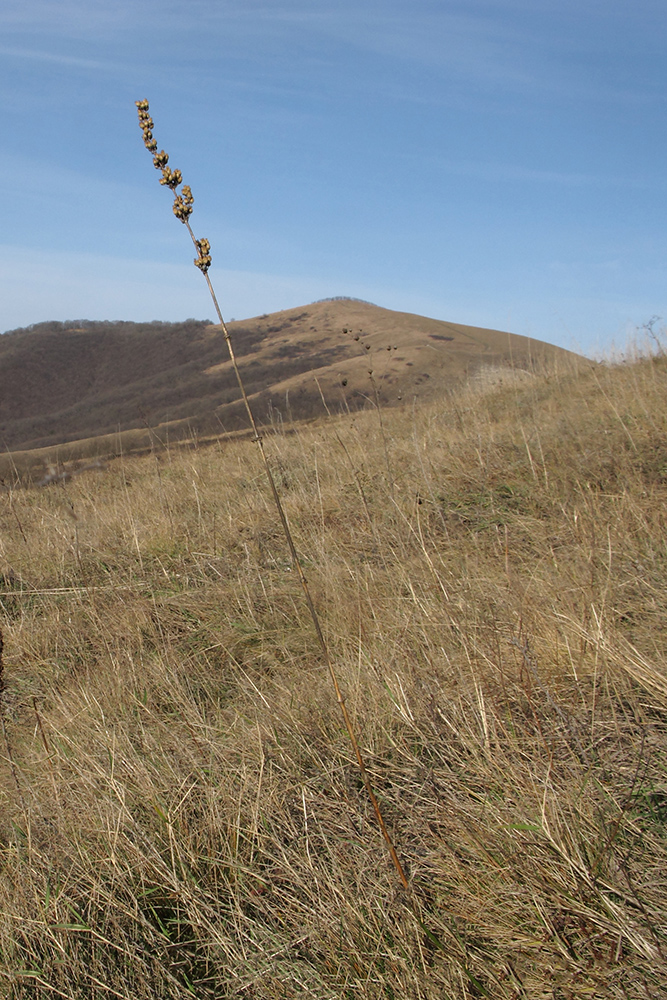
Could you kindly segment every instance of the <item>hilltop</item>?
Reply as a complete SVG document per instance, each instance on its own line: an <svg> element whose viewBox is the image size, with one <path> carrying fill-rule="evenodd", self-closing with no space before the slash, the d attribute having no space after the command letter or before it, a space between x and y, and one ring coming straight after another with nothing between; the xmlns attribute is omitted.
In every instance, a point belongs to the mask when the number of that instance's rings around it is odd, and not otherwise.
<svg viewBox="0 0 667 1000"><path fill-rule="evenodd" d="M32 450L151 427L172 440L188 435L235 431L247 425L221 329L205 321L187 320L181 323L80 322L39 324L0 336L0 439L6 450ZM436 398L466 377L505 368L532 370L569 352L515 334L461 325L389 310L357 300L345 299L320 302L228 324L243 376L258 419L265 424L280 419L301 420L330 411L364 408L370 400L387 406Z"/></svg>

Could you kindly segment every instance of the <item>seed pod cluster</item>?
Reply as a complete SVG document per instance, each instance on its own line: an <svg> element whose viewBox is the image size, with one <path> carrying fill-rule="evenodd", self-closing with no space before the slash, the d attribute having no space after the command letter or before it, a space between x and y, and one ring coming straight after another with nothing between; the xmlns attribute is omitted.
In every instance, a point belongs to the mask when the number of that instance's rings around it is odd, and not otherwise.
<svg viewBox="0 0 667 1000"><path fill-rule="evenodd" d="M194 261L195 266L199 268L205 275L211 265L210 244L207 239L196 240L196 244L199 256Z"/></svg>
<svg viewBox="0 0 667 1000"><path fill-rule="evenodd" d="M173 170L168 166L169 156L164 150L157 151L157 143L153 136L154 123L149 111L149 102L145 100L135 102L138 111L139 125L143 133L144 145L153 155L153 163L156 169L161 170L160 184L171 189L174 193L173 213L182 223L187 224L191 235L197 248L198 256L193 263L205 274L211 265L210 244L208 240L196 240L189 226L189 218L192 213L194 201L191 189L188 185L184 185L180 193L176 190L182 183L182 174L180 170Z"/></svg>
<svg viewBox="0 0 667 1000"><path fill-rule="evenodd" d="M157 149L157 144L153 137L152 131L154 123L149 113L149 105L147 100L135 102L138 110L139 122L140 127L143 133L144 143L146 147L149 151L154 153Z"/></svg>
<svg viewBox="0 0 667 1000"><path fill-rule="evenodd" d="M180 170L172 170L167 166L162 167L162 176L160 179L160 184L167 186L173 190L175 190L178 185L182 183L182 175Z"/></svg>
<svg viewBox="0 0 667 1000"><path fill-rule="evenodd" d="M192 213L194 200L192 194L191 189L188 185L184 185L181 193L176 193L173 206L174 215L184 223Z"/></svg>
<svg viewBox="0 0 667 1000"><path fill-rule="evenodd" d="M153 162L156 169L163 169L167 165L168 161L168 154L163 150L159 151L161 152L155 154L153 158Z"/></svg>

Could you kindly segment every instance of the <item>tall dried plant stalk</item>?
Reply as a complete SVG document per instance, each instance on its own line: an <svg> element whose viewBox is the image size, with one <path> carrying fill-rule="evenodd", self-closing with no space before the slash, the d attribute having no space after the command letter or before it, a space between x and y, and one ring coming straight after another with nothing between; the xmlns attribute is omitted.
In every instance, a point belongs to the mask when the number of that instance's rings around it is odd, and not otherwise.
<svg viewBox="0 0 667 1000"><path fill-rule="evenodd" d="M387 828L353 729L352 723L308 584L299 559L293 537L265 450L262 436L257 425L237 362L230 334L222 314L208 271L211 264L210 244L207 239L196 239L190 223L194 200L190 186L182 184L181 170L172 170L168 165L169 156L164 150L158 151L153 132L154 123L150 115L148 100L135 101L145 146L152 155L155 168L161 171L160 183L174 191L173 213L186 227L197 253L194 263L204 276L223 334L255 441L258 446L271 492L291 557L292 563L297 572L319 644L331 678L357 764L376 817L378 825L388 847L392 861L403 886L407 889L409 883Z"/></svg>

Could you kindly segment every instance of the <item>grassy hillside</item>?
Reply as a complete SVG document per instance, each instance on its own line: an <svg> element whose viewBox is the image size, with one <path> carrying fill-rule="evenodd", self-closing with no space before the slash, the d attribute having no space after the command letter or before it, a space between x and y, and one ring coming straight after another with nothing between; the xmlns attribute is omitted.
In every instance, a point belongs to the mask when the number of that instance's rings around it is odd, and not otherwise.
<svg viewBox="0 0 667 1000"><path fill-rule="evenodd" d="M182 324L111 322L46 323L0 336L0 440L5 450L20 451L56 446L100 436L126 432L123 450L149 427L173 441L184 436L234 430L247 426L235 377L219 327L190 319ZM393 405L405 398L427 399L482 367L505 365L531 368L566 351L516 335L458 325L393 311L353 300L331 300L230 324L244 380L259 420L301 419L324 414L320 389L325 392L334 410L364 408L377 395L385 405ZM108 452L108 441L101 443L100 453ZM374 387L369 382L369 370L374 373Z"/></svg>
<svg viewBox="0 0 667 1000"><path fill-rule="evenodd" d="M278 424L266 444L387 821L411 883L402 891L365 796L251 441L240 440L122 459L44 489L1 493L0 617L4 640L4 747L0 764L0 975L11 998L430 998L654 998L667 995L667 778L667 618L667 359L660 357L616 366L570 367L491 387L480 381L422 406L347 414L307 426Z"/></svg>

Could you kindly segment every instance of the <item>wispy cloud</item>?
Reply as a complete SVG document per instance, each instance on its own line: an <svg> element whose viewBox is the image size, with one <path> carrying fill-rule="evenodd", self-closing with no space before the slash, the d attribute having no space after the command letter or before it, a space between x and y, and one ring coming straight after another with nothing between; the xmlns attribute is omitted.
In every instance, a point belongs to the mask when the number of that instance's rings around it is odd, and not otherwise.
<svg viewBox="0 0 667 1000"><path fill-rule="evenodd" d="M442 0L438 5L424 0L341 0L327 4L313 4L311 0L268 3L264 0L189 0L186 16L177 0L116 0L111 4L97 0L61 0L56 6L48 0L6 0L0 9L0 24L4 29L6 56L88 69L110 69L107 61L61 50L67 40L86 40L97 50L115 39L133 47L143 32L150 35L149 59L154 63L167 56L181 62L196 58L200 66L215 61L217 77L230 64L256 65L259 76L280 67L287 79L296 64L303 79L304 62L315 57L344 62L353 53L363 53L394 68L394 85L399 95L417 97L420 88L410 84L410 75L416 68L472 91L502 90L528 94L552 94L589 101L637 101L641 90L628 83L595 80L584 55L596 42L588 31L583 41L572 26L596 7L592 0L580 0L575 12L574 0L560 0L538 5L522 0ZM655 16L654 0L636 0L631 17L617 0L611 0L609 18L627 22L627 32L633 32L635 19ZM220 63L220 41L223 37L227 60ZM26 36L41 44L25 46Z"/></svg>
<svg viewBox="0 0 667 1000"><path fill-rule="evenodd" d="M536 169L520 165L500 162L494 163L486 163L477 161L457 160L440 157L428 157L420 156L419 161L421 165L428 163L441 169L448 174L492 182L526 183L572 187L596 187L637 189L664 188L666 182L656 176L649 181L646 177ZM403 154L406 159L411 159L410 154Z"/></svg>
<svg viewBox="0 0 667 1000"><path fill-rule="evenodd" d="M8 46L0 46L0 56L16 59L44 63L51 63L90 70L98 70L112 69L116 71L118 67L110 63L106 63L99 60L89 59L48 51Z"/></svg>
<svg viewBox="0 0 667 1000"><path fill-rule="evenodd" d="M97 34L114 27L132 23L132 10L135 10L135 20L141 19L143 9L149 5L155 7L154 0L143 0L137 4L122 0L110 3L99 0L60 0L56 5L49 0L4 0L0 10L0 24L5 30L17 33L34 32L50 36L72 35L79 37L93 33Z"/></svg>
<svg viewBox="0 0 667 1000"><path fill-rule="evenodd" d="M50 198L54 198L54 192L76 192L77 200L96 199L113 199L118 203L127 198L136 187L138 182L132 185L122 180L104 178L87 173L80 169L50 162L45 170L44 158L34 158L14 154L0 153L0 174L13 177L20 177L22 190L29 196L33 197L42 195Z"/></svg>

